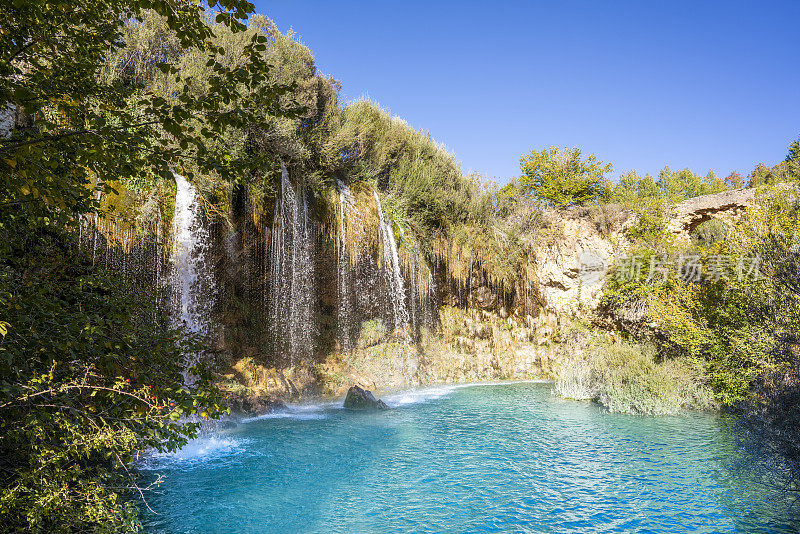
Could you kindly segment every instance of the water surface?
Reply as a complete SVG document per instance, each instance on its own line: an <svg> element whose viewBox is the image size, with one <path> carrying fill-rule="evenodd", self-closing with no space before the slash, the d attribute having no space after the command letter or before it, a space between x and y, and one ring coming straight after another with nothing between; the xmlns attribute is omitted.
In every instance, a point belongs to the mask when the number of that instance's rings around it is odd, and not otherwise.
<svg viewBox="0 0 800 534"><path fill-rule="evenodd" d="M160 491L148 499L157 514L147 517L147 533L271 533L314 532L324 533L443 532L737 532L746 533L799 532L787 496L770 489L758 468L742 468L737 452L719 419L711 414L656 418L609 414L596 405L561 400L551 395L549 384L521 383L435 388L386 397L394 411L358 414L341 409L339 403L293 407L285 412L244 421L236 427L199 438L177 454L154 456L144 466L150 476L165 475Z"/></svg>

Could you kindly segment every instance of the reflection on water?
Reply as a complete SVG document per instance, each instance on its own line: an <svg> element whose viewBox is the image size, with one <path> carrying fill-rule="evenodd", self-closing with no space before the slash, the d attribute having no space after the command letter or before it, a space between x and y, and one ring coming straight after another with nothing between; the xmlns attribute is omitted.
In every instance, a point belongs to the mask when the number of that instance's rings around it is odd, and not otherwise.
<svg viewBox="0 0 800 534"><path fill-rule="evenodd" d="M797 532L797 510L790 510L791 498L764 485L769 473L754 464L741 464L737 447L718 417L710 415L653 418L608 414L595 405L565 401L552 397L547 384L520 384L433 388L386 397L395 410L376 413L352 413L332 404L291 407L283 414L249 420L234 428L199 439L177 454L152 457L145 465L149 476L164 474L167 479L149 503L160 515L147 517L147 531L161 533L372 532Z"/></svg>

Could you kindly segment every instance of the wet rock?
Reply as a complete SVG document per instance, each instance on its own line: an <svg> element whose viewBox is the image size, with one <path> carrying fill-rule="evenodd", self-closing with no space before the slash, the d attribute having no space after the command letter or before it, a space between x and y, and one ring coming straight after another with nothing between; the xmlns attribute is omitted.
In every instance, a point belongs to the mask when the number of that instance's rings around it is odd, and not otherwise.
<svg viewBox="0 0 800 534"><path fill-rule="evenodd" d="M344 407L348 409L359 410L385 410L390 409L386 403L376 398L373 393L354 384L348 391L344 403Z"/></svg>
<svg viewBox="0 0 800 534"><path fill-rule="evenodd" d="M494 309L497 304L497 297L496 293L486 286L480 286L474 291L473 295L476 305L483 309Z"/></svg>
<svg viewBox="0 0 800 534"><path fill-rule="evenodd" d="M269 396L263 396L255 395L251 396L241 395L231 395L228 401L231 411L253 416L269 413L287 408L284 402L277 398Z"/></svg>

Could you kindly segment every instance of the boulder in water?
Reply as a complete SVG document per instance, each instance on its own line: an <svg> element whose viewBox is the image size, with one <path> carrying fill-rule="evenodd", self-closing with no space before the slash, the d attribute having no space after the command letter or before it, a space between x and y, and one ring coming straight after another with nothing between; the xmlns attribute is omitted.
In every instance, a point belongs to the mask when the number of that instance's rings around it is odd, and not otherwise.
<svg viewBox="0 0 800 534"><path fill-rule="evenodd" d="M354 384L348 391L344 403L344 407L348 409L361 410L386 410L391 408L383 401L375 397L373 393Z"/></svg>

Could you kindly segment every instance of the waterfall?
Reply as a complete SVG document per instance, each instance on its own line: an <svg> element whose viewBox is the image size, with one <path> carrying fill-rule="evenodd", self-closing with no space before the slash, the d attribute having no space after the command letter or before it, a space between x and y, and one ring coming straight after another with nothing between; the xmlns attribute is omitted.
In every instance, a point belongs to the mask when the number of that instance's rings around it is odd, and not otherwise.
<svg viewBox="0 0 800 534"><path fill-rule="evenodd" d="M177 188L174 210L171 283L172 289L173 326L183 325L189 332L206 337L209 333L210 302L215 290L212 274L207 266L207 255L210 245L210 235L203 223L202 212L197 193L192 185L181 175L174 173ZM187 369L197 362L197 354L188 357ZM184 375L188 382L192 381L190 374L186 371Z"/></svg>
<svg viewBox="0 0 800 534"><path fill-rule="evenodd" d="M90 254L94 265L99 265L98 261L103 261L104 267L118 273L124 289L127 293L152 297L154 305L153 320L156 319L157 310L164 308L161 290L165 281L160 274L166 260L160 238L161 234L160 216L154 223L134 226L128 221L106 215L102 218L94 214L88 216L79 214L77 218L77 250L86 255L88 261Z"/></svg>
<svg viewBox="0 0 800 534"><path fill-rule="evenodd" d="M417 281L419 266L419 259L416 241L414 243L413 256L410 267L410 274L409 278L410 282L410 313L411 311L410 323L415 329L418 325L417 318L417 304L418 292Z"/></svg>
<svg viewBox="0 0 800 534"><path fill-rule="evenodd" d="M399 257L396 243L391 225L383 212L378 192L373 190L379 217L380 231L380 238L383 249L383 263L387 276L390 292L389 296L391 301L394 314L394 330L401 329L409 324L409 315L406 307L404 283L400 267Z"/></svg>
<svg viewBox="0 0 800 534"><path fill-rule="evenodd" d="M270 255L271 271L269 290L274 340L274 347L276 354L288 355L292 364L296 356L307 357L311 355L314 326L312 313L313 279L312 243L307 201L304 189L300 187L296 190L289 179L287 168L281 163L281 181L280 194L276 196Z"/></svg>
<svg viewBox="0 0 800 534"><path fill-rule="evenodd" d="M355 274L351 261L352 256L348 246L348 219L347 215L349 208L355 205L355 200L348 186L342 181L337 179L337 187L339 195L339 239L337 245L337 289L338 295L337 320L339 343L341 350L350 350L352 337L358 332L353 332L354 321L353 312L353 290Z"/></svg>

